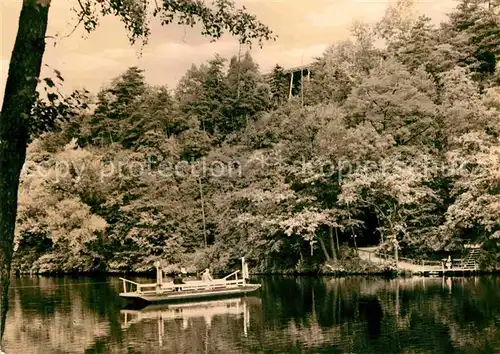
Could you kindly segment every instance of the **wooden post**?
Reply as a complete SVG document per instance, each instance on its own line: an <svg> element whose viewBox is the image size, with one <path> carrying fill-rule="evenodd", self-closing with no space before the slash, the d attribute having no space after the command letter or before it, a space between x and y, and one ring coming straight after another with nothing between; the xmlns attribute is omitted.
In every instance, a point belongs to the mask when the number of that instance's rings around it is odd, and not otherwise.
<svg viewBox="0 0 500 354"><path fill-rule="evenodd" d="M398 245L396 240L395 255L396 267L398 264Z"/></svg>
<svg viewBox="0 0 500 354"><path fill-rule="evenodd" d="M239 100L240 96L240 72L241 68L240 64L241 54L241 42L239 43L238 60L238 64L237 81L237 97Z"/></svg>
<svg viewBox="0 0 500 354"><path fill-rule="evenodd" d="M305 106L304 105L304 81L303 68L301 68L301 107Z"/></svg>
<svg viewBox="0 0 500 354"><path fill-rule="evenodd" d="M154 262L156 263L154 264L156 269L156 282L158 285L159 281L159 271L160 263L158 260Z"/></svg>
<svg viewBox="0 0 500 354"><path fill-rule="evenodd" d="M243 284L245 287L246 283L246 279L248 276L246 267L245 258L246 257L242 257L241 259L242 263L242 272Z"/></svg>
<svg viewBox="0 0 500 354"><path fill-rule="evenodd" d="M290 100L292 96L293 80L293 70L290 75L291 75L290 78L291 76L290 80L289 95L288 99Z"/></svg>
<svg viewBox="0 0 500 354"><path fill-rule="evenodd" d="M156 288L157 292L159 292L161 288L162 284L163 275L160 261L157 260L155 263L156 271Z"/></svg>

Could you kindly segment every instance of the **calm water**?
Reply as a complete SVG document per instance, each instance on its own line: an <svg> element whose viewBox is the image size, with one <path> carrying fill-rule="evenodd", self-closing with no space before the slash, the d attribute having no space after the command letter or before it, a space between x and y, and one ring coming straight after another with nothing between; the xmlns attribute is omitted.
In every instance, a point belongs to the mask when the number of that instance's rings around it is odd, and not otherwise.
<svg viewBox="0 0 500 354"><path fill-rule="evenodd" d="M189 305L150 307L140 310L124 310L124 303L117 295L122 285L117 278L96 279L86 278L59 278L29 277L16 279L11 290L11 306L5 336L7 353L41 353L45 354L70 353L349 353L500 353L500 276L468 278L418 278L390 280L371 278L308 278L268 277L257 279L264 286L255 296Z"/></svg>

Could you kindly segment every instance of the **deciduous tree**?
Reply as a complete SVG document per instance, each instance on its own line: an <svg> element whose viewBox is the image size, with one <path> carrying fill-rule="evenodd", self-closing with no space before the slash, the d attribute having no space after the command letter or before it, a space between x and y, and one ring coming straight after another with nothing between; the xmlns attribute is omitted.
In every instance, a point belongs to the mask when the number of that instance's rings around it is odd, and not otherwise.
<svg viewBox="0 0 500 354"><path fill-rule="evenodd" d="M31 111L36 98L35 94L43 56L45 49L45 40L51 0L23 0L16 39L10 63L0 120L0 198L2 202L0 208L0 338L2 338L7 310L7 293L9 285L15 223L17 211L17 198L20 173L25 160L27 143L29 138L29 124ZM94 30L103 16L116 15L126 27L131 43L141 39L146 41L150 32L149 22L151 15L160 18L162 24L169 24L175 21L182 25L194 26L198 22L202 27L202 34L216 40L225 32L238 36L241 43L250 43L256 40L260 43L273 37L271 30L243 9L236 9L232 0L214 0L213 7L200 0L181 0L154 2L149 0L129 1L106 0L96 2L92 0L79 0L76 6L76 12L87 31Z"/></svg>

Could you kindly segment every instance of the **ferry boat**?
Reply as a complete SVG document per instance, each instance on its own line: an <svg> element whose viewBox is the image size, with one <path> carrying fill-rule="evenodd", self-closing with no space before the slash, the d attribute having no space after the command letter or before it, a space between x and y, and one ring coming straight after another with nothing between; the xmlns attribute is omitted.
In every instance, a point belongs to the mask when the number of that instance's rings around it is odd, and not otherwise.
<svg viewBox="0 0 500 354"><path fill-rule="evenodd" d="M174 284L174 282L164 282L162 269L158 261L156 264L157 276L156 283L148 283L142 284L121 277L124 291L119 294L120 297L136 302L148 303L163 302L173 302L226 297L242 295L258 290L262 284L247 283L249 277L247 265L243 256L242 261L241 277L238 277L240 270L234 272L221 279L214 279L210 281L187 281L182 284Z"/></svg>

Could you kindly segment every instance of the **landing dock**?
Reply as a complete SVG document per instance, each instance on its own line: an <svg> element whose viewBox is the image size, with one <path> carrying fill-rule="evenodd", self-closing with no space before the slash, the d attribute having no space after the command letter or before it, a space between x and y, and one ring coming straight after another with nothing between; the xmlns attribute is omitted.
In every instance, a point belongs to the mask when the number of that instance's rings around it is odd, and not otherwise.
<svg viewBox="0 0 500 354"><path fill-rule="evenodd" d="M459 258L451 259L451 263L447 258L440 261L424 260L415 260L404 258L398 258L397 263L394 257L388 257L384 258L376 253L378 247L366 247L358 249L359 257L363 260L380 265L395 266L398 272L409 273L413 275L434 276L457 276L470 275L479 272L478 256L479 256L479 245L474 245L467 247L471 250L465 258Z"/></svg>

